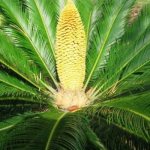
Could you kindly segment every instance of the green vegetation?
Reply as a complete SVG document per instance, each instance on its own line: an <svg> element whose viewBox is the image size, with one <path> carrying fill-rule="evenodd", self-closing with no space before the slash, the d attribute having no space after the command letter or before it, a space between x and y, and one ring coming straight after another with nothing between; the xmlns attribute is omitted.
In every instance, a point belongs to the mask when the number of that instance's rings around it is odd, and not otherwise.
<svg viewBox="0 0 150 150"><path fill-rule="evenodd" d="M56 95L62 88L56 66L57 62L55 54L55 42L57 38L56 34L59 17L66 4L67 0L0 0L0 18L5 18L5 23L0 24L0 150L107 150L150 150L150 4L147 3L141 7L136 17L130 22L130 17L132 10L138 1L134 0L73 0L74 3L81 17L82 22L84 26L86 37L86 74L82 89L88 101L83 107L77 107L73 105L74 100L69 104L70 108L59 106L56 102ZM63 97L63 103L67 101ZM73 23L69 22L71 28ZM67 72L63 72L63 74L70 74ZM72 58L77 58L73 54ZM65 37L66 42L69 39Z"/></svg>

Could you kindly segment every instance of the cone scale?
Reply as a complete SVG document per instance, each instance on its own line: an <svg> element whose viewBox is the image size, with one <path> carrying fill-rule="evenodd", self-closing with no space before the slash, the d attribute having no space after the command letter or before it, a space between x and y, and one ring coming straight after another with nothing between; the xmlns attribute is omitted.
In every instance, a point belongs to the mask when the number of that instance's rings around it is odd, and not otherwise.
<svg viewBox="0 0 150 150"><path fill-rule="evenodd" d="M65 7L61 12L57 27L56 40L56 60L58 76L60 81L60 88L56 96L56 105L65 109L69 109L70 110L82 107L86 102L86 96L83 90L82 91L83 84L85 77L85 71L86 49L86 39L85 34L84 27L82 23L80 15L75 5L72 0L68 0L68 1Z"/></svg>

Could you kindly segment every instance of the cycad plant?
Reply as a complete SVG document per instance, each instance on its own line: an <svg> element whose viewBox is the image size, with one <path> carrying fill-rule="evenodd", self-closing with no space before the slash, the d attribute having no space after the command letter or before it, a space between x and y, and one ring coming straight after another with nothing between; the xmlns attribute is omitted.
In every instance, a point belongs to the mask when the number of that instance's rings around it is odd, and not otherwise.
<svg viewBox="0 0 150 150"><path fill-rule="evenodd" d="M0 15L3 19L3 23L0 27L0 131L0 150L7 150L96 150L100 149L117 150L146 150L150 149L150 45L150 5L146 4L140 11L138 15L134 21L130 22L130 14L134 5L137 0L32 0L0 0Z"/></svg>

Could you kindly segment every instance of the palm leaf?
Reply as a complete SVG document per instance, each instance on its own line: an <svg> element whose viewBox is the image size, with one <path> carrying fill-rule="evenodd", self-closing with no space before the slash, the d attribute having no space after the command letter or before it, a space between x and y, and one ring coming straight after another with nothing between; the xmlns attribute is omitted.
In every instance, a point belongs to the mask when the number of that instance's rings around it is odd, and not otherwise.
<svg viewBox="0 0 150 150"><path fill-rule="evenodd" d="M11 86L27 93L27 92L31 94L35 95L36 93L35 89L32 88L26 84L19 80L14 77L13 77L8 74L4 72L0 71L0 81Z"/></svg>
<svg viewBox="0 0 150 150"><path fill-rule="evenodd" d="M93 130L90 129L92 128L87 128L86 135L87 133L88 143L88 148L87 146L88 150L91 145L93 149L93 147L97 150L106 150L105 146L104 145L100 140Z"/></svg>
<svg viewBox="0 0 150 150"><path fill-rule="evenodd" d="M106 57L105 60L105 61L102 66L99 70L95 76L94 80L99 80L100 84L102 85L105 80L108 80L103 78L107 77L109 73L110 75L110 71L107 75L107 73L109 69L110 70L114 73L114 68L116 68L117 64L116 65L117 61L119 64L122 60L124 55L127 55L127 53L124 54L123 51L124 53L123 49L127 49L126 47L129 43L133 43L134 44L144 33L150 24L149 25L150 20L150 16L149 5L146 5L143 9L139 15L138 19L132 24L129 25L128 22L125 29L125 35L122 37L123 39L122 43L123 42L122 46L118 47L120 46L110 49L111 56L113 52L114 55L110 59ZM110 62L109 65L110 65L109 68L107 71L107 63ZM115 48L121 50L116 51L114 51ZM118 51L120 51L121 55L117 54L118 53ZM129 55L131 50L130 50L128 54ZM125 48L122 47L124 46ZM117 68L116 70L118 70ZM90 65L90 62L89 63Z"/></svg>
<svg viewBox="0 0 150 150"><path fill-rule="evenodd" d="M5 21L4 22L4 17L1 13L1 10L0 12L0 29L2 27Z"/></svg>
<svg viewBox="0 0 150 150"><path fill-rule="evenodd" d="M57 19L59 14L58 15L59 9L58 2L56 1L49 1L43 0L42 2L38 0L27 0L27 4L29 9L29 16L31 20L35 23L38 28L39 31L44 35L45 39L48 39L49 50L50 50L52 54L51 55L55 56L54 43L55 36L56 30Z"/></svg>
<svg viewBox="0 0 150 150"><path fill-rule="evenodd" d="M16 48L8 37L1 31L0 34L0 42L1 46L0 51L0 63L4 64L7 67L19 75L24 79L36 87L40 88L39 87L35 82L35 78L33 78L34 73L36 77L36 74L37 76L36 69L29 67L31 66L26 57L20 50ZM29 78L25 77L28 76Z"/></svg>
<svg viewBox="0 0 150 150"><path fill-rule="evenodd" d="M129 92L131 93L138 90L143 91L148 89L149 88L150 78L149 79L150 73L150 63L146 65L133 74L125 80L118 85L117 91L114 93L118 94L118 93L120 94ZM132 83L132 84L129 83L133 82Z"/></svg>
<svg viewBox="0 0 150 150"><path fill-rule="evenodd" d="M22 95L24 93L25 95L25 92L22 91L22 92L18 89L8 85L9 84L7 84L0 82L0 88L1 86L0 91L0 97L4 96L4 99L7 94L7 97L14 95L19 96L17 95Z"/></svg>
<svg viewBox="0 0 150 150"><path fill-rule="evenodd" d="M84 149L84 145L86 140L86 135L84 134L83 125L80 121L80 124L79 122L81 118L72 114L69 115L65 113L59 113L59 112L52 109L51 110L51 111L43 113L43 114L36 115L32 117L28 117L19 123L14 126L11 130L7 131L8 136L5 134L1 143L3 142L1 149L3 148L24 149L44 149L46 150L51 149L55 150L55 149L82 150ZM76 119L78 118L79 120Z"/></svg>
<svg viewBox="0 0 150 150"><path fill-rule="evenodd" d="M98 20L97 23L93 24L96 26L95 31L95 33L93 30L93 34L90 40L91 40L91 43L88 49L88 56L87 61L88 59L87 68L87 77L85 85L85 87L87 86L92 77L95 72L100 66L99 64L101 64L105 56L107 55L108 51L108 50L113 43L124 34L124 29L126 16L128 15L128 12L132 6L134 1L127 1L123 0L119 1L119 2L115 0L113 1L107 0L102 6L102 11L103 13L101 19L102 17L102 20ZM91 55L92 57L94 52L94 54L95 58L91 57ZM88 64L92 64L90 66L89 68Z"/></svg>
<svg viewBox="0 0 150 150"><path fill-rule="evenodd" d="M55 37L57 21L59 15L67 0L0 0L0 12L6 18L6 23L0 26L0 70L0 108L0 149L4 150L9 149L22 150L20 149L71 150L81 150L88 149L92 150L103 149L129 149L149 149L150 133L150 107L149 102L150 96L149 91L150 47L150 17L149 5L145 6L137 18L130 25L128 22L129 13L136 0L108 0L104 1L96 0L73 0L81 16L85 29L87 37L87 49L88 53L87 60L87 71L84 89L92 88L97 89L92 96L96 97L96 102L89 107L73 113L59 111L51 107L56 91L52 88L58 86L55 62Z"/></svg>
<svg viewBox="0 0 150 150"><path fill-rule="evenodd" d="M8 73L0 71L0 101L2 101L6 100L4 101L8 100L6 101L13 100L18 100L34 102L37 101L37 103L41 103L42 101L44 102L47 97L46 92L44 95L44 93L42 94L38 92L36 88L30 86L26 83L21 80L18 80L18 79L14 77L9 75Z"/></svg>
<svg viewBox="0 0 150 150"><path fill-rule="evenodd" d="M0 131L1 133L8 130L12 128L17 124L23 120L27 115L28 117L33 115L34 114L35 115L37 113L28 113L23 115L18 115L14 117L12 117L2 121L1 123L0 121Z"/></svg>
<svg viewBox="0 0 150 150"><path fill-rule="evenodd" d="M49 104L48 99L38 96L40 97L34 97L32 100L31 96L23 96L21 97L17 96L15 100L15 97L11 97L7 99L4 96L4 100L0 99L0 117L1 115L0 120L1 122L8 118L13 117L17 115L23 114L27 112L27 113L32 112L41 112L46 111L51 104Z"/></svg>
<svg viewBox="0 0 150 150"><path fill-rule="evenodd" d="M4 33L1 30L0 35L0 42L1 46L0 53L0 63L2 64L14 72L19 76L34 86L39 89L41 89L44 91L47 89L51 91L53 89L45 83L44 85L42 80L44 80L37 68L27 56L27 55L15 46L14 45L10 38Z"/></svg>
<svg viewBox="0 0 150 150"><path fill-rule="evenodd" d="M110 53L110 57L108 61L107 68L105 75L102 77L104 78L103 81L101 79L100 82L95 86L98 86L99 90L104 91L102 94L115 85L127 78L135 72L141 68L148 63L150 59L149 47L150 42L149 44L150 39L149 32L150 26L148 26L145 30L143 27L143 35L139 34L139 38L135 37L135 41L128 41L124 43L124 42L117 44L112 48ZM103 82L106 81L105 83Z"/></svg>
<svg viewBox="0 0 150 150"><path fill-rule="evenodd" d="M4 139L3 138L7 137L5 135L7 134L7 130L8 131L15 127L16 125L24 120L24 118L33 116L37 113L28 113L24 115L18 115L14 117L7 119L1 122L0 123L0 136L1 134L0 139L0 146L3 150L4 149L6 148L2 146L4 146L3 143Z"/></svg>
<svg viewBox="0 0 150 150"><path fill-rule="evenodd" d="M42 111L46 110L49 106L51 106L53 102L51 98L46 95L37 94L35 95L21 91L17 89L4 84L1 84L0 82L0 117L1 115L0 120L1 120L10 116L14 116L15 114L27 112L32 111Z"/></svg>
<svg viewBox="0 0 150 150"><path fill-rule="evenodd" d="M94 110L98 115L105 119L110 123L111 123L124 130L128 132L137 136L138 137L142 138L147 141L150 141L150 109L149 100L150 96L149 91L148 91L144 93L131 96L117 98L115 99L109 100L100 104L96 104Z"/></svg>
<svg viewBox="0 0 150 150"><path fill-rule="evenodd" d="M123 130L114 124L108 123L105 119L98 117L94 117L91 122L91 124L92 128L97 135L97 136L105 146L108 150L134 150L132 149L141 150L148 150L150 148L150 144L144 140L135 136L132 134ZM93 149L91 150L95 150L97 149Z"/></svg>
<svg viewBox="0 0 150 150"><path fill-rule="evenodd" d="M141 36L150 24L149 21L150 23L150 9L149 11L150 4L148 4L144 6L140 12L137 18L134 22L135 23L129 24L127 24L126 27L126 31L124 37L123 37L125 41L131 42L131 41L133 42ZM136 33L136 37L135 35ZM140 32L137 32L138 31Z"/></svg>
<svg viewBox="0 0 150 150"><path fill-rule="evenodd" d="M35 56L34 55L34 59L36 55L37 63L38 61L41 65L43 69L43 66L55 84L57 84L56 79L55 81L53 72L54 73L52 69L53 68L51 62L51 56L46 43L44 40L43 36L38 33L37 34L37 30L36 26L34 26L31 19L29 18L28 17L28 13L23 11L22 8L20 1L18 0L13 1L9 0L5 1L1 0L0 4L5 12L9 18L13 23L14 24L18 26L14 28L18 30L15 31L22 35L22 36L21 40L20 38L18 39L19 36L14 37L19 41L22 46L23 47L29 49ZM24 44L22 43L26 43L26 45Z"/></svg>

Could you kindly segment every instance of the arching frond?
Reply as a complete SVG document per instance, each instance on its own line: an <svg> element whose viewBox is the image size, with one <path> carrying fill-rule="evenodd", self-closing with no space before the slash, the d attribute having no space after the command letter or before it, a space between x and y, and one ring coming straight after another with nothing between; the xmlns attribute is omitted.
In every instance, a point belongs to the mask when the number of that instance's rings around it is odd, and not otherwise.
<svg viewBox="0 0 150 150"><path fill-rule="evenodd" d="M10 86L7 84L0 82L0 97L4 96L4 98L6 94L8 97L14 95L18 96L18 95L22 95L24 93L25 95L25 92L22 91L22 92L18 89L17 89L14 87ZM20 93L21 94L19 94L19 93Z"/></svg>
<svg viewBox="0 0 150 150"><path fill-rule="evenodd" d="M5 21L4 20L4 16L2 14L0 10L0 29L2 27Z"/></svg>
<svg viewBox="0 0 150 150"><path fill-rule="evenodd" d="M126 18L131 7L132 7L134 0L128 1L122 0L118 2L119 1L113 0L111 1L107 0L109 1L105 1L101 8L102 14L101 19L98 19L96 23L94 24L95 28L91 37L89 40L91 41L88 48L87 69L87 77L85 85L85 88L94 75L95 71L99 68L101 63L103 63L104 59L108 52L111 45L115 42L117 41L115 40L119 38L124 34L125 28ZM94 57L93 55L94 52Z"/></svg>
<svg viewBox="0 0 150 150"><path fill-rule="evenodd" d="M14 128L17 124L21 122L27 117L31 117L32 115L32 117L38 113L29 113L22 115L18 115L14 117L4 120L0 122L0 136L1 134L0 139L0 145L1 149L5 149L6 148L2 146L5 146L3 145L4 139L2 138L6 138L6 135L8 131Z"/></svg>
<svg viewBox="0 0 150 150"><path fill-rule="evenodd" d="M30 102L45 103L46 99L51 99L50 97L48 98L46 94L47 93L40 93L37 89L33 87L28 85L27 83L12 76L5 72L1 71L0 72L0 101L11 101L9 100L15 101L20 100Z"/></svg>
<svg viewBox="0 0 150 150"><path fill-rule="evenodd" d="M15 104L16 103L19 101L21 101L21 102L17 104L19 104L26 102L31 102L35 103L42 104L52 105L53 101L52 98L48 97L47 95L41 94L37 92L36 95L34 95L28 92L22 91L18 89L8 85L1 82L0 83L0 107L3 109L7 108L8 105L8 108L10 104L13 103Z"/></svg>
<svg viewBox="0 0 150 150"><path fill-rule="evenodd" d="M11 76L8 74L4 72L0 71L0 82L2 82L13 87L18 89L22 91L22 92L26 92L30 93L34 95L36 95L36 90L25 83L21 81L16 78Z"/></svg>
<svg viewBox="0 0 150 150"><path fill-rule="evenodd" d="M106 120L100 117L94 117L91 123L92 128L97 135L97 136L105 146L107 149L108 150L115 150L113 149L120 150L127 150L125 149L131 150L135 149L146 150L150 148L150 143L148 142L147 142L141 138L138 137L124 130L123 130L114 124L106 122ZM95 148L94 150L96 150Z"/></svg>
<svg viewBox="0 0 150 150"><path fill-rule="evenodd" d="M81 119L78 115L69 114L63 113L59 113L59 112L52 109L51 110L51 111L43 113L43 114L36 115L32 117L28 117L23 120L19 123L14 125L11 129L12 130L8 130L9 135L7 136L6 134L4 135L2 140L1 141L2 144L1 149L4 147L16 149L20 149L23 147L26 149L43 149L47 150L51 149L56 150L60 149L64 149L73 150L71 149L78 150L83 150L85 145L86 140L86 136L84 132L85 128L86 128ZM19 136L22 135L24 136Z"/></svg>
<svg viewBox="0 0 150 150"><path fill-rule="evenodd" d="M21 4L19 0L15 0L13 1L9 0L5 1L6 0L1 0L0 3L0 4L5 12L9 18L13 23L12 25L15 26L15 32L16 32L22 36L22 38L19 38L19 36L14 37L17 39L21 46L31 51L30 52L31 54L32 52L35 59L36 57L37 62L39 62L42 68L46 69L45 70L49 75L55 84L57 85L57 83L54 77L54 73L52 69L53 67L51 59L51 55L48 49L47 44L42 35L39 34L37 28L34 24L30 18L29 19L26 11L25 13L22 9L22 8Z"/></svg>
<svg viewBox="0 0 150 150"><path fill-rule="evenodd" d="M100 150L106 150L105 146L104 145L100 140L96 134L95 135L95 131L94 133L90 128L87 128L86 135L87 133L88 143L87 145L89 146L86 148L90 149L90 147L94 148L93 147L97 150L99 149Z"/></svg>
<svg viewBox="0 0 150 150"><path fill-rule="evenodd" d="M55 47L54 45L55 41L56 27L59 10L59 5L58 1L52 1L42 0L44 1L36 0L27 0L27 3L29 15L30 19L35 23L38 28L38 29L43 35L47 41L50 52L51 50L51 55L55 56Z"/></svg>
<svg viewBox="0 0 150 150"><path fill-rule="evenodd" d="M147 27L148 28L143 28L143 31L141 31L138 38L135 33L135 42L134 40L123 42L120 43L115 45L111 50L110 53L110 57L108 61L107 67L105 71L105 76L103 73L103 80L100 80L98 84L97 82L98 89L101 90L102 93L98 95L100 95L120 82L121 82L129 77L138 70L148 63L149 63L150 59L150 50L149 52L150 40L150 26L149 21ZM150 15L150 14L147 13L147 15ZM148 18L148 17L144 17L147 18L146 21ZM137 27L138 25L137 23L137 25L135 24Z"/></svg>
<svg viewBox="0 0 150 150"><path fill-rule="evenodd" d="M96 104L94 107L94 112L96 112L95 116L96 115L97 115L102 118L107 120L107 122L111 124L111 123L116 125L118 127L130 133L142 138L147 141L150 141L150 117L150 107L149 102L150 96L149 91L144 93L131 96L123 97L125 98L121 97L116 99L109 100L100 104Z"/></svg>
<svg viewBox="0 0 150 150"><path fill-rule="evenodd" d="M1 31L0 32L0 46L1 44L0 51L0 63L1 63L19 75L24 79L33 85L39 88L39 87L35 82L34 74L36 76L37 76L36 69L35 70L33 66L32 68L32 64L30 64L28 60L24 54L20 50L16 48L8 37ZM26 77L28 76L29 78Z"/></svg>
<svg viewBox="0 0 150 150"><path fill-rule="evenodd" d="M143 91L148 89L150 85L150 77L149 79L150 73L150 63L148 63L148 64L144 66L136 72L134 73L125 80L119 84L116 92L114 93L119 94L130 92L131 93L135 91L136 92L138 90Z"/></svg>
<svg viewBox="0 0 150 150"><path fill-rule="evenodd" d="M140 12L137 18L134 22L135 23L129 24L127 24L126 27L126 31L124 36L123 37L124 41L131 42L133 42L137 40L145 31L150 24L149 21L150 23L150 9L149 11L150 4L148 4L144 6Z"/></svg>
<svg viewBox="0 0 150 150"><path fill-rule="evenodd" d="M138 11L138 15L130 22L130 17L132 12L132 8L137 5L136 0L0 0L0 148L2 150L80 150L95 150L99 149L106 150L134 150L132 149L143 150L150 149L150 55L150 4L146 5ZM65 18L61 17L62 11L66 4ZM55 59L58 59L60 72L56 68ZM57 24L60 32L56 38L56 28ZM85 50L87 50L86 65L85 64ZM55 58L55 48L58 53ZM4 16L4 23L1 24ZM66 84L62 84L63 79ZM84 52L82 54L82 45ZM54 105L59 108L53 108ZM58 26L61 21L62 25ZM60 73L62 76L62 82Z"/></svg>
<svg viewBox="0 0 150 150"><path fill-rule="evenodd" d="M22 100L18 100L14 101L10 100L9 102L8 100L6 104L6 101L2 101L2 103L0 100L0 117L1 115L0 120L1 122L4 121L4 120L17 115L19 114L23 114L27 112L27 113L30 112L42 112L47 110L48 108L47 103L44 103L40 102L42 103L36 102L38 103L34 102L23 102Z"/></svg>
<svg viewBox="0 0 150 150"><path fill-rule="evenodd" d="M14 117L9 118L4 120L0 122L0 131L1 133L10 129L11 128L13 128L17 123L21 122L21 119L22 121L25 117L29 116L27 117L31 116L35 116L34 115L39 113L27 113L23 115L17 115Z"/></svg>

